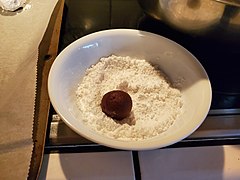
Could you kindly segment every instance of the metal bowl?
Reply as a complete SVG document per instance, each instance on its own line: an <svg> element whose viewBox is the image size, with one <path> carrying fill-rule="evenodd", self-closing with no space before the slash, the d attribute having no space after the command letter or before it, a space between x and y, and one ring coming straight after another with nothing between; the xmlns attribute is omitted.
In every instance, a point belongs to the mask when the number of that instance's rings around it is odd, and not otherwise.
<svg viewBox="0 0 240 180"><path fill-rule="evenodd" d="M240 0L137 0L145 13L156 19L164 22L171 27L183 32L195 35L202 36L208 36L208 37L220 39L227 42L234 43L239 43L240 33Z"/></svg>

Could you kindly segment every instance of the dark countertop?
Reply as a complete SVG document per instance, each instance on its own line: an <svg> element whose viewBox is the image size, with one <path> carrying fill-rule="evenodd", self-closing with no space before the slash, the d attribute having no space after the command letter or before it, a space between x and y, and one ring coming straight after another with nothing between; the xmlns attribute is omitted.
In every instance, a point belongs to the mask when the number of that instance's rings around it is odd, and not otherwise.
<svg viewBox="0 0 240 180"><path fill-rule="evenodd" d="M59 46L59 52L61 51L72 42L83 36L100 30L118 28L130 28L143 30L159 34L175 41L182 45L195 55L200 61L209 74L213 89L212 111L203 125L197 133L170 147L184 147L201 146L231 144L240 144L240 138L236 128L240 127L239 120L239 108L236 112L235 110L240 107L240 95L238 92L240 89L240 83L236 83L238 77L238 66L236 66L238 54L232 53L227 51L219 52L216 47L216 52L208 49L208 47L219 43L212 41L210 42L206 39L185 34L169 27L162 22L153 19L144 14L144 13L136 0L74 0L65 0L65 4ZM61 151L66 152L102 151L113 150L113 149L98 145L81 137L68 128L57 116L51 107L49 119L48 138L46 143L45 152ZM232 59L231 63L226 64L226 56ZM229 82L225 73L229 73L232 78ZM228 71L223 71L222 68L228 68Z"/></svg>

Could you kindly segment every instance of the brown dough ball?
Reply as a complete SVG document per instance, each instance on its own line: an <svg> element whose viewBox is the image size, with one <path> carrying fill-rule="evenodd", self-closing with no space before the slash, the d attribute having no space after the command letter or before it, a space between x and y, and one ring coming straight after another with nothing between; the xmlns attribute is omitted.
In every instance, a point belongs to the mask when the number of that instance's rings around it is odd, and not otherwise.
<svg viewBox="0 0 240 180"><path fill-rule="evenodd" d="M102 99L101 104L102 111L108 116L112 118L117 120L121 120L129 116L132 108L132 100L129 94L123 91L119 90L113 90L115 91L111 91L105 94Z"/></svg>

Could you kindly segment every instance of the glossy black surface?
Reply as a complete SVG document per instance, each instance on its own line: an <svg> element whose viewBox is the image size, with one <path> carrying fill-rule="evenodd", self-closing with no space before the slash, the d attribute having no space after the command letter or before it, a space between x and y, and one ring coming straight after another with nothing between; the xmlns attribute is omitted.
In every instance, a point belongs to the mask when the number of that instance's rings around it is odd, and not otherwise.
<svg viewBox="0 0 240 180"><path fill-rule="evenodd" d="M213 90L213 97L211 109L205 122L199 129L196 136L189 137L166 148L203 146L240 144L239 131L239 113L240 103L240 89L238 65L240 49L240 45L224 43L220 40L209 37L198 37L174 30L162 22L153 19L145 15L136 0L65 0L65 5L59 47L59 53L67 46L74 41L90 33L106 29L117 28L129 28L138 29L155 33L166 37L175 41L183 46L190 51L193 55L197 57L206 70L210 78ZM114 151L117 149L109 148L95 143L82 137L75 133L61 120L53 117L57 114L51 105L49 116L48 137L46 140L45 153L59 152L64 153L89 152ZM140 179L140 174L137 153L133 157L136 179Z"/></svg>
<svg viewBox="0 0 240 180"><path fill-rule="evenodd" d="M212 38L211 33L220 33L222 32L216 31L211 32L209 36L195 36L175 30L162 22L153 19L144 14L137 1L137 0L88 0L66 0L65 5L61 33L59 51L63 50L69 44L79 38L90 33L106 29L119 28L132 28L152 32L166 37L180 44L190 51L201 63L209 75L213 91L213 97L211 109L225 109L240 108L240 86L239 79L240 75L239 66L240 56L239 43L229 43L225 42L220 39Z"/></svg>

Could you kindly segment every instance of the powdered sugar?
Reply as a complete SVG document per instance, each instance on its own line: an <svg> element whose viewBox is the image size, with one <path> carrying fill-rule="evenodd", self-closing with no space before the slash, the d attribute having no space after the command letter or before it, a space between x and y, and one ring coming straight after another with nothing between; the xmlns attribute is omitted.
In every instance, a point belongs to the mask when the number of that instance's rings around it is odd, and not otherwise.
<svg viewBox="0 0 240 180"><path fill-rule="evenodd" d="M113 55L106 58L101 58L99 62L88 69L79 86L76 92L77 98L77 104L82 114L84 123L95 131L111 138L123 140L141 140L154 137L166 131L176 120L182 112L183 106L183 101L181 93L178 89L172 87L160 70L153 66L145 60L116 56ZM102 112L100 104L102 98L105 93L118 89L126 92L131 96L133 103L132 111L130 116L121 121L116 121L106 115Z"/></svg>

